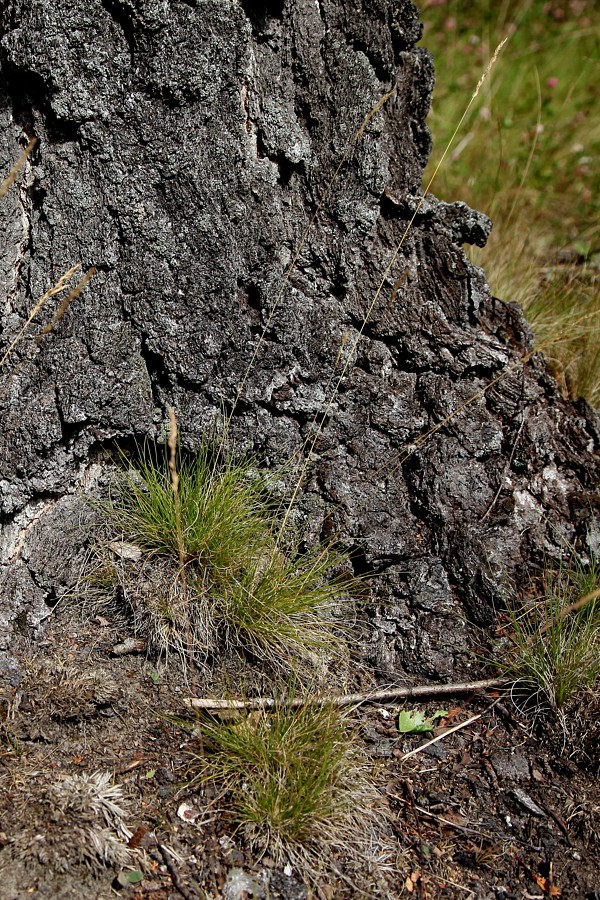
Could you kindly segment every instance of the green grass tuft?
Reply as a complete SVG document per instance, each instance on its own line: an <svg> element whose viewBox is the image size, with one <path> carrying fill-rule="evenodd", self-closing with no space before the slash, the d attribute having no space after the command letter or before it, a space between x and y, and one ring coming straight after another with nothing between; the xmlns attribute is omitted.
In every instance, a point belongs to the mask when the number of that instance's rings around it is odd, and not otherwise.
<svg viewBox="0 0 600 900"><path fill-rule="evenodd" d="M179 476L178 492L174 492L167 457L147 449L136 464L131 464L123 477L118 478L112 518L136 545L150 554L178 557L181 549L184 563L196 563L207 581L215 585L227 580L230 573L239 569L239 559L245 559L264 545L271 535L271 512L266 479L260 476L252 462L236 462L231 454L219 454L205 441L194 459L176 460Z"/></svg>
<svg viewBox="0 0 600 900"><path fill-rule="evenodd" d="M266 660L276 668L292 666L298 659L314 661L315 650L334 655L342 645L334 619L327 611L347 597L353 580L348 575L348 558L327 543L302 552L290 534L281 535L276 506L268 477L259 472L253 460L237 460L232 453L204 443L194 458L148 451L117 477L112 499L97 507L107 530L98 548L94 568L86 577L92 594L116 584L140 635L146 637L153 652L175 651L184 657L205 658L231 648Z"/></svg>
<svg viewBox="0 0 600 900"><path fill-rule="evenodd" d="M338 571L348 558L325 543L316 548L302 553L289 548L285 554L273 546L268 548L264 557L253 557L237 579L231 580L222 598L224 619L237 635L243 634L256 655L262 656L266 651L287 654L291 650L302 655L309 651L331 648L335 641L331 621L325 621L319 611L335 604L347 594L351 586L351 581L346 574L340 575Z"/></svg>
<svg viewBox="0 0 600 900"><path fill-rule="evenodd" d="M500 667L506 674L531 686L535 694L557 714L574 698L597 684L600 678L600 596L593 596L600 588L600 566L594 561L588 568L578 563L547 575L545 594L532 608L520 613L511 612L512 646L510 656ZM580 609L569 609L585 600L589 598Z"/></svg>
<svg viewBox="0 0 600 900"><path fill-rule="evenodd" d="M259 850L266 849L280 861L285 858L320 866L334 848L346 849L353 845L368 844L369 824L376 795L365 776L364 761L356 750L357 743L340 711L325 705L306 705L294 708L287 702L268 712L256 712L233 721L206 723L200 726L203 742L203 756L198 759L201 766L199 779L216 783L227 798L227 807L251 844Z"/></svg>

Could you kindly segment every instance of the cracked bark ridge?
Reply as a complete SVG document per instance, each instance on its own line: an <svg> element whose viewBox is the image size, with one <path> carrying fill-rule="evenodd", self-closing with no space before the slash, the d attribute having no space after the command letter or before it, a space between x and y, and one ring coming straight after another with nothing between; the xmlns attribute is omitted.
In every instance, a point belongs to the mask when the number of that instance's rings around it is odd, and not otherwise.
<svg viewBox="0 0 600 900"><path fill-rule="evenodd" d="M231 431L239 448L251 447L268 465L284 461L303 444L323 406L340 345L351 349L382 274L417 204L431 139L425 124L433 81L432 59L416 45L422 33L414 6L406 0L263 0L6 0L0 13L0 161L5 172L29 136L40 142L2 207L5 238L0 257L5 288L1 340L8 347L36 299L76 261L99 270L91 285L42 342L25 339L0 374L0 507L2 527L1 649L7 652L18 629L35 633L49 606L75 583L85 509L76 491L97 472L103 449L116 441L160 434L168 403L177 409L185 443L193 448L216 415L231 408L265 322L273 315L236 409ZM540 359L516 370L450 422L399 469L393 463L403 449L523 355L532 339L518 308L492 299L483 274L467 261L460 244L485 242L491 223L480 213L428 197L372 311L314 448L310 474L297 515L316 534L339 528L361 572L373 573L372 640L364 652L388 676L413 671L443 679L453 676L457 647L468 643L467 621L491 622L494 609L540 558L579 536L596 539L598 421L588 406L564 403ZM299 258L278 309L272 313L278 286L308 219L349 140L378 99L395 85L396 93L367 126Z"/></svg>

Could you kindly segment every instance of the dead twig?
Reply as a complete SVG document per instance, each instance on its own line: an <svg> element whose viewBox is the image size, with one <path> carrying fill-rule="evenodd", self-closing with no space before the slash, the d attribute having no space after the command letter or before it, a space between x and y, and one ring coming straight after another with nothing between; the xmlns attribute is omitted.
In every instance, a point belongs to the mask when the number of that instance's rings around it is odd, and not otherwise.
<svg viewBox="0 0 600 900"><path fill-rule="evenodd" d="M251 710L263 710L285 705L297 708L309 705L333 706L338 707L357 705L365 703L379 703L407 699L425 698L475 692L508 687L511 681L504 678L497 678L470 682L436 685L436 684L390 688L369 693L359 693L337 696L294 697L289 702L270 698L252 698L247 700L200 698L186 698L183 702L187 708L207 711L244 709Z"/></svg>
<svg viewBox="0 0 600 900"><path fill-rule="evenodd" d="M460 824L434 813L415 803L389 791L386 791L386 795L391 799L401 803L410 808L411 812L416 811L454 830L489 840L491 842L498 840L498 836L487 833L476 828ZM502 836L501 839L506 840L506 836Z"/></svg>
<svg viewBox="0 0 600 900"><path fill-rule="evenodd" d="M172 881L173 885L185 900L197 900L198 895L195 892L191 893L182 883L178 873L173 863L168 850L165 846L157 842L156 846L160 853Z"/></svg>
<svg viewBox="0 0 600 900"><path fill-rule="evenodd" d="M399 761L403 762L423 751L437 742L462 729L476 721L482 718L484 714L492 708L494 704L493 704L483 713L477 714L447 730L402 756Z"/></svg>

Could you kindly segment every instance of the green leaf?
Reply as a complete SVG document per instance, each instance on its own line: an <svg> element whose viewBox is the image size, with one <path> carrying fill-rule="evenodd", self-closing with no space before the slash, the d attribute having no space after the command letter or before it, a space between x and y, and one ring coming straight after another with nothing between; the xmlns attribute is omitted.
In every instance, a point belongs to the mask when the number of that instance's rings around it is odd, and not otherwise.
<svg viewBox="0 0 600 900"><path fill-rule="evenodd" d="M146 772L145 777L145 778L149 780L154 778L156 774L156 770L155 769L151 769Z"/></svg>
<svg viewBox="0 0 600 900"><path fill-rule="evenodd" d="M435 712L432 716L426 718L424 713L419 710L402 710L399 715L398 729L402 733L427 733L433 730L435 720L444 717L448 711L440 709Z"/></svg>
<svg viewBox="0 0 600 900"><path fill-rule="evenodd" d="M118 874L117 878L117 882L123 887L137 884L143 880L143 873L139 870L131 870L129 871L123 871Z"/></svg>

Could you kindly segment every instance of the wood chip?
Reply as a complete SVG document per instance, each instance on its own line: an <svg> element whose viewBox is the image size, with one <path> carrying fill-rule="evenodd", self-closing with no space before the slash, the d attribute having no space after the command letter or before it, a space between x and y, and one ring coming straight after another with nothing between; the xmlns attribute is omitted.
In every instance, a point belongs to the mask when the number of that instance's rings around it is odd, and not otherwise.
<svg viewBox="0 0 600 900"><path fill-rule="evenodd" d="M146 651L147 647L147 642L143 640L134 638L128 638L121 643L114 645L111 652L111 656L122 656L135 653L141 653Z"/></svg>

